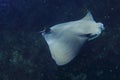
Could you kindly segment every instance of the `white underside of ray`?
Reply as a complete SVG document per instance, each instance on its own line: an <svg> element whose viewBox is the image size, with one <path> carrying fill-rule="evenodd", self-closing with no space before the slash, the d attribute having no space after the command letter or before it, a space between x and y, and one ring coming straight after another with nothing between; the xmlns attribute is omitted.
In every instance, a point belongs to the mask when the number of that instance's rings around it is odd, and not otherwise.
<svg viewBox="0 0 120 80"><path fill-rule="evenodd" d="M88 14L83 18L81 20L68 22L60 24L55 25L50 28L51 30L51 32L47 34L48 33L43 33L43 35L45 39L48 44L51 54L52 58L53 58L57 65L64 65L68 63L77 55L85 41L94 39L99 36L102 30L101 28L103 28L103 24L101 23L97 23L94 21L92 16L90 12L88 12ZM96 34L96 36L90 38L83 35L90 34L88 33L94 34L92 35Z"/></svg>

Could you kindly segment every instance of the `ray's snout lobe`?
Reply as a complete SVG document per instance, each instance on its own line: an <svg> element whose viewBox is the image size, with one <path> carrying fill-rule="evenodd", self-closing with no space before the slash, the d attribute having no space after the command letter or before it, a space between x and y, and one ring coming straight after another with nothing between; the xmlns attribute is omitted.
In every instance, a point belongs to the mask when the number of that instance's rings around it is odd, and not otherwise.
<svg viewBox="0 0 120 80"><path fill-rule="evenodd" d="M104 25L103 24L99 22L98 24L101 30L105 30Z"/></svg>

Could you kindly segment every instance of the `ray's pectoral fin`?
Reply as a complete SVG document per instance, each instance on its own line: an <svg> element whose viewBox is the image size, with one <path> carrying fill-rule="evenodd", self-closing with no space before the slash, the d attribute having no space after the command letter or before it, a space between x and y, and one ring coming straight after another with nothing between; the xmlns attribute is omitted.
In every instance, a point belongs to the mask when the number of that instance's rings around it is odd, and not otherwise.
<svg viewBox="0 0 120 80"><path fill-rule="evenodd" d="M54 42L49 44L52 57L55 61L57 65L64 65L68 63L73 59L74 59L74 58L78 53L85 40L83 39L78 38L80 37L71 36L73 35L70 35L66 36L62 36L64 37L58 40L56 40L58 41L54 43Z"/></svg>
<svg viewBox="0 0 120 80"><path fill-rule="evenodd" d="M85 17L82 18L82 20L87 20L94 21L93 17L91 13L91 12L88 11L88 12Z"/></svg>

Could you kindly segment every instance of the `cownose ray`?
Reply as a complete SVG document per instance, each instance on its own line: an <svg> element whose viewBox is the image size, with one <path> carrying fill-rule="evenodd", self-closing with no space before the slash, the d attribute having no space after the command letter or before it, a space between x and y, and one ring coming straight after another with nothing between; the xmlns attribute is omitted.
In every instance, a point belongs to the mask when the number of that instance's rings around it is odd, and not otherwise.
<svg viewBox="0 0 120 80"><path fill-rule="evenodd" d="M46 41L49 47L51 54L51 55L53 59L56 63L58 65L64 65L68 63L73 59L74 59L76 55L77 55L81 48L84 43L89 40L92 40L99 36L104 29L104 28L103 24L99 22L95 22L95 20L94 20L92 15L89 11L84 18L83 16L82 20L81 18L80 20L67 22L55 25L51 27L47 30L42 31L42 34Z"/></svg>

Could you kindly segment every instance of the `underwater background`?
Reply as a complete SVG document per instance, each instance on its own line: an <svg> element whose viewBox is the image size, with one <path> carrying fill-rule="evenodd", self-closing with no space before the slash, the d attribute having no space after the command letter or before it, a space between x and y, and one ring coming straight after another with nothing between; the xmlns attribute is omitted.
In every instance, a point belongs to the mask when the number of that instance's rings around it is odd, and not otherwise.
<svg viewBox="0 0 120 80"><path fill-rule="evenodd" d="M0 0L0 80L120 80L120 0ZM63 66L57 66L51 57L49 49L47 43L39 32L43 30L45 27L48 28L56 24L80 19L86 14L88 10L92 13L95 20L95 21L104 23L105 29L101 35L101 36L94 40L86 43L82 48L79 55L72 61L68 64Z"/></svg>

